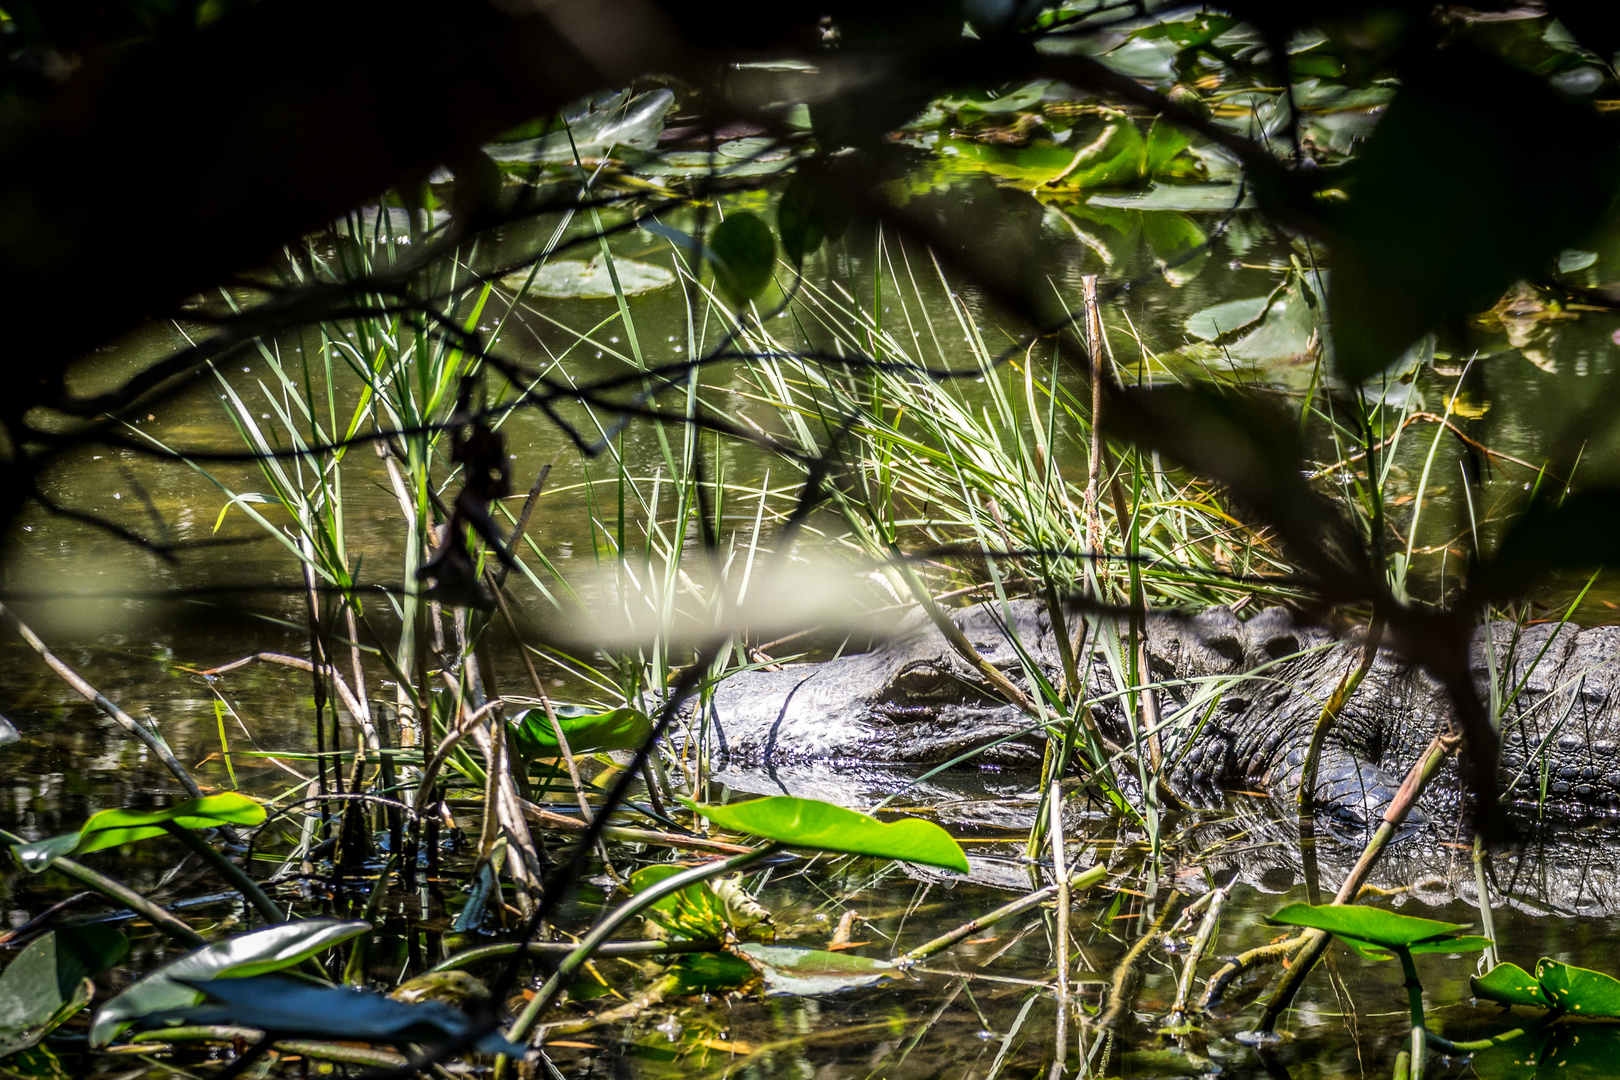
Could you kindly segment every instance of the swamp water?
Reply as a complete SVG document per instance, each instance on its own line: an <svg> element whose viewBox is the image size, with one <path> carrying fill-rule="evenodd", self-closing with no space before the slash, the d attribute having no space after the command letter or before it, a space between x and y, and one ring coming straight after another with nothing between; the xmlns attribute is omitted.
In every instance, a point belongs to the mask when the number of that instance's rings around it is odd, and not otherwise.
<svg viewBox="0 0 1620 1080"><path fill-rule="evenodd" d="M198 672L259 652L308 654L299 565L199 471L114 448L87 447L45 477L47 497L180 547L172 564L83 523L37 510L9 537L4 583L17 611L89 682L138 718L150 718L204 786L277 798L311 775L313 701L308 673L261 663L211 680ZM1137 1022L1112 1035L1071 1026L1071 1068L1124 1076L1385 1076L1407 1033L1400 969L1335 948L1284 1024L1292 1038L1261 1053L1232 1038L1258 985L1236 984L1202 1034L1159 1037L1186 955L1184 937L1162 941L1188 901L1238 875L1201 978L1224 957L1279 937L1264 917L1290 900L1315 899L1279 830L1253 827L1266 808L1162 822L1160 866L1152 867L1146 839L1080 799L1066 827L1071 865L1108 864L1107 883L1077 900L1071 922L1074 997L1093 1006L1130 955L1141 984ZM1006 920L916 967L837 992L670 999L628 1022L557 1037L549 1052L562 1076L973 1077L1046 1075L1053 1052L1055 915L1046 907ZM1320 372L1306 316L1317 288L1309 253L1246 213L1166 211L1041 202L973 173L933 178L916 197L948 199L961 214L990 203L1040 237L1041 271L1064 297L1077 297L1083 273L1133 285L1111 295L1103 313L1122 378L1207 377L1291 390L1295 413ZM978 871L969 881L866 859L804 856L769 869L757 889L782 942L822 948L837 935L849 955L888 959L1030 890L1050 869L1021 861L1036 778L971 769L928 781L926 800L899 791L894 806L935 818L964 843ZM1441 414L1480 446L1536 464L1571 430L1588 433L1581 477L1606 479L1620 464L1615 432L1581 421L1620 396L1614 318L1553 316L1529 293L1474 330L1473 353L1418 357L1382 392L1394 416ZM529 533L556 569L540 577L609 595L598 572L630 537L634 555L692 551L696 534L666 534L679 487L664 470L667 430L632 422L613 442L616 452L585 461L550 422L519 411L502 429L519 493L547 462L557 462ZM0 699L24 739L0 750L8 766L0 826L34 839L73 830L97 809L166 803L175 785L159 763L7 636ZM877 236L851 236L809 260L808 281L876 317L923 362L970 367L969 315L993 354L1012 340L971 292L952 300L925 256ZM1483 524L1520 503L1535 472L1502 458L1482 478L1483 505L1465 506L1470 454L1422 420L1394 424L1387 492L1403 544L1417 506L1424 517L1410 548L1412 592L1432 596L1446 589L1448 553L1473 512ZM632 346L613 300L529 297L505 321L497 348L529 365L579 379L627 370ZM803 479L791 462L727 440L710 459L729 493L722 515L734 575L757 539L763 558ZM242 904L163 840L103 853L91 861L171 905L208 935L242 925ZM465 896L467 860L446 850L443 874L418 894L402 890L385 901L372 971L385 979L413 958L440 959ZM1528 967L1543 954L1609 971L1619 966L1620 914L1537 913L1507 904L1495 913L1504 957ZM398 588L405 557L397 507L377 460L364 446L345 463L345 525L360 579ZM667 285L630 300L637 342L650 363L677 359L718 339L720 323ZM235 451L223 389L206 379L137 425L168 446ZM1422 958L1432 1024L1456 1039L1509 1026L1469 1002L1472 956ZM194 1075L195 1052L139 1057L89 1054L70 1026L55 1046L67 1074ZM1443 849L1399 910L1473 925L1478 915L1432 879L1472 879L1466 844ZM728 415L782 431L757 383L735 368L709 368L698 392ZM286 404L263 357L248 354L219 372L268 430ZM73 894L61 878L6 868L0 889L13 927ZM1164 274L1156 270L1154 213L1171 213L1214 239L1207 255ZM112 379L174 346L167 330L155 329L85 367L83 386ZM829 549L861 584L871 571L836 514L812 517L804 545ZM613 237L614 256L677 269L667 240L637 230ZM646 976L606 959L574 988L575 1001L612 987L628 998ZM145 924L132 925L133 950L112 985L176 953ZM578 672L542 667L557 699L618 705ZM528 693L513 642L495 640L491 690ZM1246 360L1209 345L1229 319L1267 331ZM796 305L765 328L783 341L818 337L816 308ZM256 466L225 463L208 468L235 493L266 491ZM308 333L274 343L292 376L322 342ZM552 617L530 582L513 579L527 628ZM365 896L350 887L305 907L348 917ZM495 940L516 917L499 910L455 947ZM1610 619L1613 603L1593 590L1575 616L1586 625ZM476 836L479 815L470 795L451 804L456 826ZM604 883L595 878L566 925L582 930ZM387 596L378 591L367 616L393 636ZM492 327L511 297L498 290L480 318ZM370 666L372 697L391 700L385 670ZM1059 466L1083 483L1083 456L1071 446ZM970 405L983 399L970 377L954 384ZM101 911L92 898L66 908L64 918ZM1430 1074L1464 1074L1469 1067L1432 1060ZM1322 435L1317 456L1326 466L1340 456ZM345 721L338 746L352 751L357 735ZM638 857L634 847L614 847L626 867Z"/></svg>

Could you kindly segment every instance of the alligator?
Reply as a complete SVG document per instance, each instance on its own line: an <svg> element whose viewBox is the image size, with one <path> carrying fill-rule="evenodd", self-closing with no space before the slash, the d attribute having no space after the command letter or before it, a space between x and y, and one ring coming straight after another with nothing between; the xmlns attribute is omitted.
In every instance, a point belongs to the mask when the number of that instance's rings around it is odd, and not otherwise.
<svg viewBox="0 0 1620 1080"><path fill-rule="evenodd" d="M1344 678L1364 661L1363 637L1355 632L1339 637L1276 606L1244 620L1225 607L1188 615L1155 612L1144 620L1145 665L1136 682L1151 686L1151 712L1126 708L1127 630L1118 617L1090 618L1077 665L1100 739L1138 755L1155 755L1170 791L1190 807L1215 807L1234 789L1261 790L1283 806L1297 799L1309 744L1327 701ZM996 691L923 612L915 613L874 650L823 661L740 672L718 683L708 716L722 776L751 769L787 791L782 776L794 775L801 793L823 796L871 768L956 762L1006 769L1038 767L1046 744L1046 724ZM1479 693L1503 702L1501 773L1505 802L1581 817L1620 813L1620 627L1528 626L1495 621L1476 631L1469 658ZM1315 810L1336 824L1363 827L1380 819L1413 763L1450 720L1451 705L1444 689L1421 669L1384 647L1338 713L1322 744L1312 798ZM957 608L947 615L980 656L1033 698L1039 680L1060 685L1060 652L1045 606L1030 599ZM1450 764L1410 819L1415 826L1443 808L1453 820L1463 788ZM1082 616L1070 611L1065 622L1078 627Z"/></svg>

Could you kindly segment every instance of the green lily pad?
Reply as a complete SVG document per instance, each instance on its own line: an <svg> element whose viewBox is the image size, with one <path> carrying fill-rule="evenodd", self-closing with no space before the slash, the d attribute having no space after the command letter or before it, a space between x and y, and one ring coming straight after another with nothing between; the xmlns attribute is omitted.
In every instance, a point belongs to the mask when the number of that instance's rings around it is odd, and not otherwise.
<svg viewBox="0 0 1620 1080"><path fill-rule="evenodd" d="M92 1047L105 1046L133 1022L153 1014L165 1014L189 1008L203 1001L205 995L188 983L216 979L244 978L284 969L371 929L370 922L312 919L280 924L236 936L200 948L159 967L115 996L100 1008L91 1027L90 1040Z"/></svg>
<svg viewBox="0 0 1620 1080"><path fill-rule="evenodd" d="M1155 183L1147 192L1139 194L1101 194L1091 196L1087 201L1089 205L1131 210L1155 211L1206 212L1254 208L1253 196L1244 191L1240 202L1240 184L1159 184Z"/></svg>
<svg viewBox="0 0 1620 1080"><path fill-rule="evenodd" d="M885 980L903 977L901 972L888 962L846 953L790 947L746 943L737 947L738 951L760 963L768 990L773 994L818 995L870 986Z"/></svg>
<svg viewBox="0 0 1620 1080"><path fill-rule="evenodd" d="M47 933L21 951L0 975L0 1058L32 1047L89 1002L94 989L90 980L115 964L129 951L129 941L121 934L109 928L93 925Z"/></svg>
<svg viewBox="0 0 1620 1080"><path fill-rule="evenodd" d="M756 973L753 967L738 957L726 952L688 954L670 966L670 972L676 976L676 991L681 994L718 993L739 989L755 979Z"/></svg>
<svg viewBox="0 0 1620 1080"><path fill-rule="evenodd" d="M617 296L612 275L605 261L594 259L587 262L576 260L553 260L535 270L525 269L503 276L500 284L515 292L526 291L526 295L565 299L607 299ZM658 266L626 259L614 259L613 271L617 273L619 289L627 296L642 294L669 286L674 282L673 272Z"/></svg>
<svg viewBox="0 0 1620 1080"><path fill-rule="evenodd" d="M112 809L93 815L78 833L66 834L40 841L11 846L19 864L32 873L40 873L58 858L70 854L85 854L167 834L162 824L170 821L189 829L209 828L227 824L251 827L264 823L266 813L262 804L240 793L229 792L186 801L164 810L147 812Z"/></svg>
<svg viewBox="0 0 1620 1080"><path fill-rule="evenodd" d="M1184 325L1189 335L1200 341L1213 341L1224 336L1231 335L1255 325L1267 311L1271 298L1266 296L1228 301L1201 310L1186 318Z"/></svg>
<svg viewBox="0 0 1620 1080"><path fill-rule="evenodd" d="M568 128L535 138L488 146L485 151L495 162L514 163L569 162L574 161L576 149L580 157L598 157L618 145L649 151L656 146L667 114L675 99L674 93L667 89L657 89L633 97L626 91L604 95L584 101L564 110L563 119Z"/></svg>
<svg viewBox="0 0 1620 1080"><path fill-rule="evenodd" d="M699 881L656 902L643 913L646 917L670 933L690 940L723 939L729 928L726 906L706 882ZM658 864L637 869L629 878L632 892L640 893L668 878L683 872L687 868L671 864Z"/></svg>
<svg viewBox="0 0 1620 1080"><path fill-rule="evenodd" d="M1532 1006L1547 1009L1552 1008L1552 1003L1536 978L1518 966L1510 963L1500 963L1484 976L1470 979L1474 996L1510 1005Z"/></svg>
<svg viewBox="0 0 1620 1080"><path fill-rule="evenodd" d="M968 863L960 846L941 826L919 819L906 819L889 823L826 802L782 796L777 796L728 805L701 805L687 801L691 808L722 827L795 846L900 860L968 872Z"/></svg>
<svg viewBox="0 0 1620 1080"><path fill-rule="evenodd" d="M1455 939L1459 932L1467 929L1465 925L1407 916L1382 909L1357 905L1310 905L1295 903L1286 906L1268 917L1268 922L1325 930L1338 936L1352 938L1387 948L1404 948L1438 939Z"/></svg>
<svg viewBox="0 0 1620 1080"><path fill-rule="evenodd" d="M1078 163L1062 182L1066 186L1084 189L1126 186L1137 183L1146 177L1147 145L1134 120L1122 115L1109 120L1096 138L1076 152L1074 161Z"/></svg>
<svg viewBox="0 0 1620 1080"><path fill-rule="evenodd" d="M769 227L760 217L750 212L734 212L714 230L709 242L713 254L716 279L722 291L737 303L744 303L759 295L770 281L776 264L776 240Z"/></svg>
<svg viewBox="0 0 1620 1080"><path fill-rule="evenodd" d="M1549 1000L1573 1014L1601 1017L1620 1017L1620 981L1606 974L1570 965L1548 958L1543 958L1537 964L1536 979Z"/></svg>

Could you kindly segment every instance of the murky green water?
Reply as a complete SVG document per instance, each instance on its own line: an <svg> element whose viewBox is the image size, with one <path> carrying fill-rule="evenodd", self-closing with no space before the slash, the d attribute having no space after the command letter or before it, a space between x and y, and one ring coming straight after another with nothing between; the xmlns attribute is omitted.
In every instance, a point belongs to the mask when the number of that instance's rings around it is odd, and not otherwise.
<svg viewBox="0 0 1620 1080"><path fill-rule="evenodd" d="M221 685L237 714L222 720L203 670L259 651L306 653L298 566L238 510L224 516L221 488L192 468L116 449L84 447L47 474L43 493L61 504L179 547L172 563L84 523L36 509L9 538L3 573L18 610L73 667L135 716L152 719L204 784L230 787L224 751L242 789L271 796L307 774L311 749L309 676L265 665L231 673ZM565 1075L808 1077L1034 1076L1051 1064L1053 915L1049 908L1011 919L884 986L819 998L751 997L656 1008L635 1023L576 1036L554 1053ZM1399 511L1394 542L1405 544L1422 472L1429 470L1416 549L1434 549L1415 572L1413 590L1433 595L1459 572L1441 556L1465 537L1471 512L1485 530L1524 501L1537 466L1547 459L1589 484L1620 472L1620 444L1612 427L1620 321L1594 312L1553 312L1528 292L1496 318L1446 336L1437 355L1388 389L1449 420L1474 446L1420 418L1395 443L1390 493ZM1157 272L1149 213L1043 202L968 170L920 184L916 197L1038 237L1039 273L1072 303L1084 273L1129 285L1106 308L1110 342L1124 377L1150 379L1191 372L1297 392L1321 373L1311 354L1280 355L1267 364L1220 363L1189 345L1188 319L1218 304L1271 297L1314 253L1239 212L1206 255L1167 275ZM1072 931L1079 1000L1092 1003L1140 937L1159 934L1187 900L1241 871L1211 953L1226 956L1275 938L1263 915L1309 893L1286 830L1170 821L1165 859L1151 866L1138 838L1103 818L1075 822L1070 858L1111 865L1108 885L1079 902ZM1044 872L1019 860L1029 778L973 773L966 794L933 793L934 814L968 842L980 869L975 881L941 881L858 860L811 860L775 870L761 895L792 942L823 945L847 911L859 954L888 958L1024 891ZM1143 955L1139 1021L1119 1034L1122 1057L1095 1031L1080 1032L1080 1050L1113 1075L1385 1075L1405 1032L1400 970L1339 952L1287 1025L1294 1036L1264 1056L1227 1037L1251 1022L1240 986L1206 1036L1167 1040L1152 1034L1172 1002L1184 955L1156 945ZM173 791L167 772L9 637L0 646L0 706L26 737L8 748L0 826L35 838L68 830L102 807L151 805ZM583 459L543 417L524 411L503 427L520 492L546 462L557 463L531 532L564 577L593 573L619 510L613 461ZM943 289L922 254L856 233L810 260L808 279L881 308L887 325L909 325L923 361L961 364L967 356ZM629 342L612 300L529 300L512 316L498 346L522 363L583 378L628 370ZM361 449L345 467L349 539L367 581L398 587L405 538L377 458ZM1508 908L1497 914L1506 957L1529 967L1540 954L1606 967L1617 908L1579 918ZM219 388L207 377L138 425L172 447L238 450ZM677 359L720 332L714 322L691 329L681 291L669 287L634 301L635 329L649 362ZM1435 1015L1447 1033L1489 1031L1490 1012L1468 1007L1470 958L1429 957L1424 968ZM140 888L178 899L214 889L187 870L165 883L177 853L155 844L94 858ZM729 441L715 463L739 491L772 475L766 522L790 508L800 475L791 464ZM81 386L108 381L174 346L169 330L154 327L85 366ZM61 882L8 869L0 883L7 919L16 926L68 894ZM770 423L738 370L707 368L700 393L735 415ZM619 440L628 472L649 487L664 461L655 426L637 422ZM437 885L429 919L405 901L389 917L393 933L426 926L431 949L461 895L452 880ZM272 423L264 360L249 356L220 373ZM1432 882L1402 910L1474 923L1475 911ZM669 265L669 243L634 231L612 241L617 256ZM521 694L526 685L509 642L496 641L494 687ZM230 463L209 468L235 492L265 490L256 467ZM757 500L735 502L724 523L742 546L753 534ZM633 531L673 512L668 489L658 507L626 506ZM141 932L128 971L148 968L165 946ZM1596 836L1577 861L1596 876L1614 864ZM1576 617L1589 624L1610 618L1608 595L1594 591ZM1472 877L1465 855L1446 867L1424 855L1429 878ZM289 366L318 346L308 335L278 342ZM191 911L231 925L235 903L219 898ZM368 611L384 640L395 632L381 592ZM555 670L546 675L562 697L586 695L581 682ZM547 605L518 585L528 620L545 619ZM1215 233L1221 213L1182 215L1203 233ZM1322 856L1329 890L1347 847ZM1472 481L1483 447L1504 455ZM1314 449L1325 466L1340 454L1319 437ZM813 524L835 538L842 524L825 514ZM635 980L621 963L606 963L605 977ZM967 309L990 317L990 307L966 292ZM488 325L502 315L503 293L485 313Z"/></svg>

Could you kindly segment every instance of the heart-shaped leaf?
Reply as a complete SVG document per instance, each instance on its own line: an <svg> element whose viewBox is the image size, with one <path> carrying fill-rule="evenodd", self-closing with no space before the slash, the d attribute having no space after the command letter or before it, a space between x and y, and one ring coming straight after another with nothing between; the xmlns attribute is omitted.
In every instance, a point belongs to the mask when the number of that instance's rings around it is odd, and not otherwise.
<svg viewBox="0 0 1620 1080"><path fill-rule="evenodd" d="M897 859L967 872L969 868L961 847L941 826L918 819L906 819L889 823L826 802L782 796L777 796L728 805L703 805L687 802L695 811L723 827L796 846L828 851Z"/></svg>
<svg viewBox="0 0 1620 1080"><path fill-rule="evenodd" d="M1547 1009L1552 1008L1552 1003L1536 978L1518 966L1510 963L1500 963L1484 976L1471 979L1471 985L1475 996L1510 1005L1532 1006Z"/></svg>
<svg viewBox="0 0 1620 1080"><path fill-rule="evenodd" d="M1573 1014L1600 1017L1620 1017L1620 980L1599 972L1566 964L1549 958L1543 958L1537 965L1536 978L1547 998L1554 1004Z"/></svg>
<svg viewBox="0 0 1620 1080"><path fill-rule="evenodd" d="M99 1009L89 1036L93 1047L105 1046L132 1022L152 1014L174 1012L199 1004L205 996L186 982L248 977L280 970L371 929L370 922L313 919L281 924L234 936L198 949L160 967L119 993Z"/></svg>

